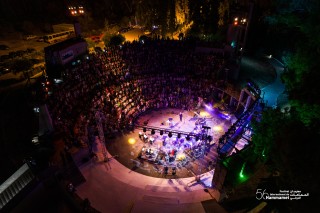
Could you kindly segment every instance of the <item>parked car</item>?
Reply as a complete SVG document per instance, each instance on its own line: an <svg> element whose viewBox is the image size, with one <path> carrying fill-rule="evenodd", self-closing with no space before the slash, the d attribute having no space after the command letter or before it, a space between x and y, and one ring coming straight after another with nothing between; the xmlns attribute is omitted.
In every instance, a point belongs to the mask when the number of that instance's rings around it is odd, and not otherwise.
<svg viewBox="0 0 320 213"><path fill-rule="evenodd" d="M11 58L9 55L1 55L0 58L0 62L3 62Z"/></svg>
<svg viewBox="0 0 320 213"><path fill-rule="evenodd" d="M26 49L27 53L32 53L36 51L34 48L28 48Z"/></svg>
<svg viewBox="0 0 320 213"><path fill-rule="evenodd" d="M2 75L10 72L10 69L7 67L2 67L1 65L0 70L0 75Z"/></svg>
<svg viewBox="0 0 320 213"><path fill-rule="evenodd" d="M91 36L91 40L97 43L101 42L100 37L101 36Z"/></svg>
<svg viewBox="0 0 320 213"><path fill-rule="evenodd" d="M144 33L146 35L150 35L151 33L151 31L147 30L145 30Z"/></svg>
<svg viewBox="0 0 320 213"><path fill-rule="evenodd" d="M129 27L125 27L127 28L123 28L118 31L118 34L120 34L128 32L131 28Z"/></svg>
<svg viewBox="0 0 320 213"><path fill-rule="evenodd" d="M38 37L34 35L28 35L23 38L26 40L30 40L35 39Z"/></svg>
<svg viewBox="0 0 320 213"><path fill-rule="evenodd" d="M94 50L97 52L103 52L102 48L100 47L94 47Z"/></svg>
<svg viewBox="0 0 320 213"><path fill-rule="evenodd" d="M41 36L39 37L38 37L36 41L39 42L43 42L44 40L45 39Z"/></svg>
<svg viewBox="0 0 320 213"><path fill-rule="evenodd" d="M10 48L6 45L0 44L0 50L8 50Z"/></svg>

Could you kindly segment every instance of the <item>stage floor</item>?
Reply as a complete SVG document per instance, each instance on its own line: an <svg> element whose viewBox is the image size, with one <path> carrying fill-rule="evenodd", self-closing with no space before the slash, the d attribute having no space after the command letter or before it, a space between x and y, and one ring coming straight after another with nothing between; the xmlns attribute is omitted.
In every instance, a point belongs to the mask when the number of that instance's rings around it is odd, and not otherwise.
<svg viewBox="0 0 320 213"><path fill-rule="evenodd" d="M171 108L161 109L149 111L139 116L136 125L143 125L147 124L148 128L153 127L174 131L190 132L194 131L198 118L205 119L205 126L210 127L207 131L207 134L212 136L211 145L207 147L206 151L196 158L195 155L190 154L190 150L195 150L190 147L196 147L196 140L187 141L184 134L178 139L180 145L174 144L178 135L173 134L170 139L167 132L161 135L158 130L153 136L151 131L147 131L148 140L145 141L139 137L139 132L144 133L140 127L133 130L135 131L120 134L114 138L110 138L106 137L106 147L109 153L113 156L117 156L116 160L133 171L153 177L173 179L178 178L193 177L211 171L214 167L217 157L216 144L219 138L236 120L234 116L225 114L216 109L210 109L204 108L198 111L198 115L193 111L188 111ZM153 160L157 157L145 159L141 157L141 150L151 149L159 153L171 153L174 149L177 153L174 161L169 162L164 159L156 164ZM182 112L182 121L180 121L179 112ZM149 140L152 136L154 139L152 145ZM165 175L164 167L168 167L168 171ZM162 141L167 138L165 147ZM174 122L170 124L168 121L169 118ZM176 168L176 172L172 174L173 168Z"/></svg>

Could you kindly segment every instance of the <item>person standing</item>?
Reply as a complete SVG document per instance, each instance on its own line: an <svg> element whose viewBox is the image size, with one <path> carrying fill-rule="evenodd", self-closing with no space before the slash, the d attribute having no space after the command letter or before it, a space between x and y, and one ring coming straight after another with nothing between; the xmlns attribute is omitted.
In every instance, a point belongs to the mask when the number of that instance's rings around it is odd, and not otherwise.
<svg viewBox="0 0 320 213"><path fill-rule="evenodd" d="M182 112L179 113L180 121L181 122L182 122L182 118L183 116Z"/></svg>

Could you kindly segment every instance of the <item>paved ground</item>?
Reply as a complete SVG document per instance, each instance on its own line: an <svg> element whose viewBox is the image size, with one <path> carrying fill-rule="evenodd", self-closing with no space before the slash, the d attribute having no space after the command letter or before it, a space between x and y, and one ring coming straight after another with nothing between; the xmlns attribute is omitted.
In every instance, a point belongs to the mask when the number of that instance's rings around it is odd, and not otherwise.
<svg viewBox="0 0 320 213"><path fill-rule="evenodd" d="M157 178L151 177L134 172L120 163L113 159L108 162L91 160L81 165L80 169L86 180L86 182L77 187L77 194L82 198L89 198L93 207L101 212L108 212L112 213L123 212L144 212L151 208L156 212L205 212L200 202L213 199L219 200L220 193L216 190L209 188L207 193L203 190L207 188L200 182L198 183L193 177L189 178L169 179ZM213 174L209 172L201 177L200 181L210 178Z"/></svg>
<svg viewBox="0 0 320 213"><path fill-rule="evenodd" d="M283 73L284 69L284 68L283 64L276 59L274 58L269 58L268 60L273 67L275 68L277 75L277 76L274 82L273 83L261 88L263 92L264 99L268 106L273 107L277 107L278 105L278 98L282 95L285 90L285 85L282 83L281 78L281 74Z"/></svg>
<svg viewBox="0 0 320 213"><path fill-rule="evenodd" d="M239 78L237 81L237 85L238 83L241 89L246 83L248 78L254 81L261 88L273 83L276 79L277 75L275 68L269 63L268 58L264 57L243 56L241 63L240 69Z"/></svg>

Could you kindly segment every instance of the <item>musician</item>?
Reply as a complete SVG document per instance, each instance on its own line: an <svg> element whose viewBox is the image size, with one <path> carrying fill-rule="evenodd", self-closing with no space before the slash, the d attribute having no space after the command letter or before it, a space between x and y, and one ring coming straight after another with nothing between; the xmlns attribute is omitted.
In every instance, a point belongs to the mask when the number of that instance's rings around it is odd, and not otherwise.
<svg viewBox="0 0 320 213"><path fill-rule="evenodd" d="M139 134L139 138L142 139L143 138L143 134L140 130Z"/></svg>
<svg viewBox="0 0 320 213"><path fill-rule="evenodd" d="M148 137L145 133L143 137L145 142L147 141Z"/></svg>
<svg viewBox="0 0 320 213"><path fill-rule="evenodd" d="M172 170L172 175L176 175L176 167L173 167Z"/></svg>
<svg viewBox="0 0 320 213"><path fill-rule="evenodd" d="M155 139L151 136L149 140L150 144L152 145Z"/></svg>

